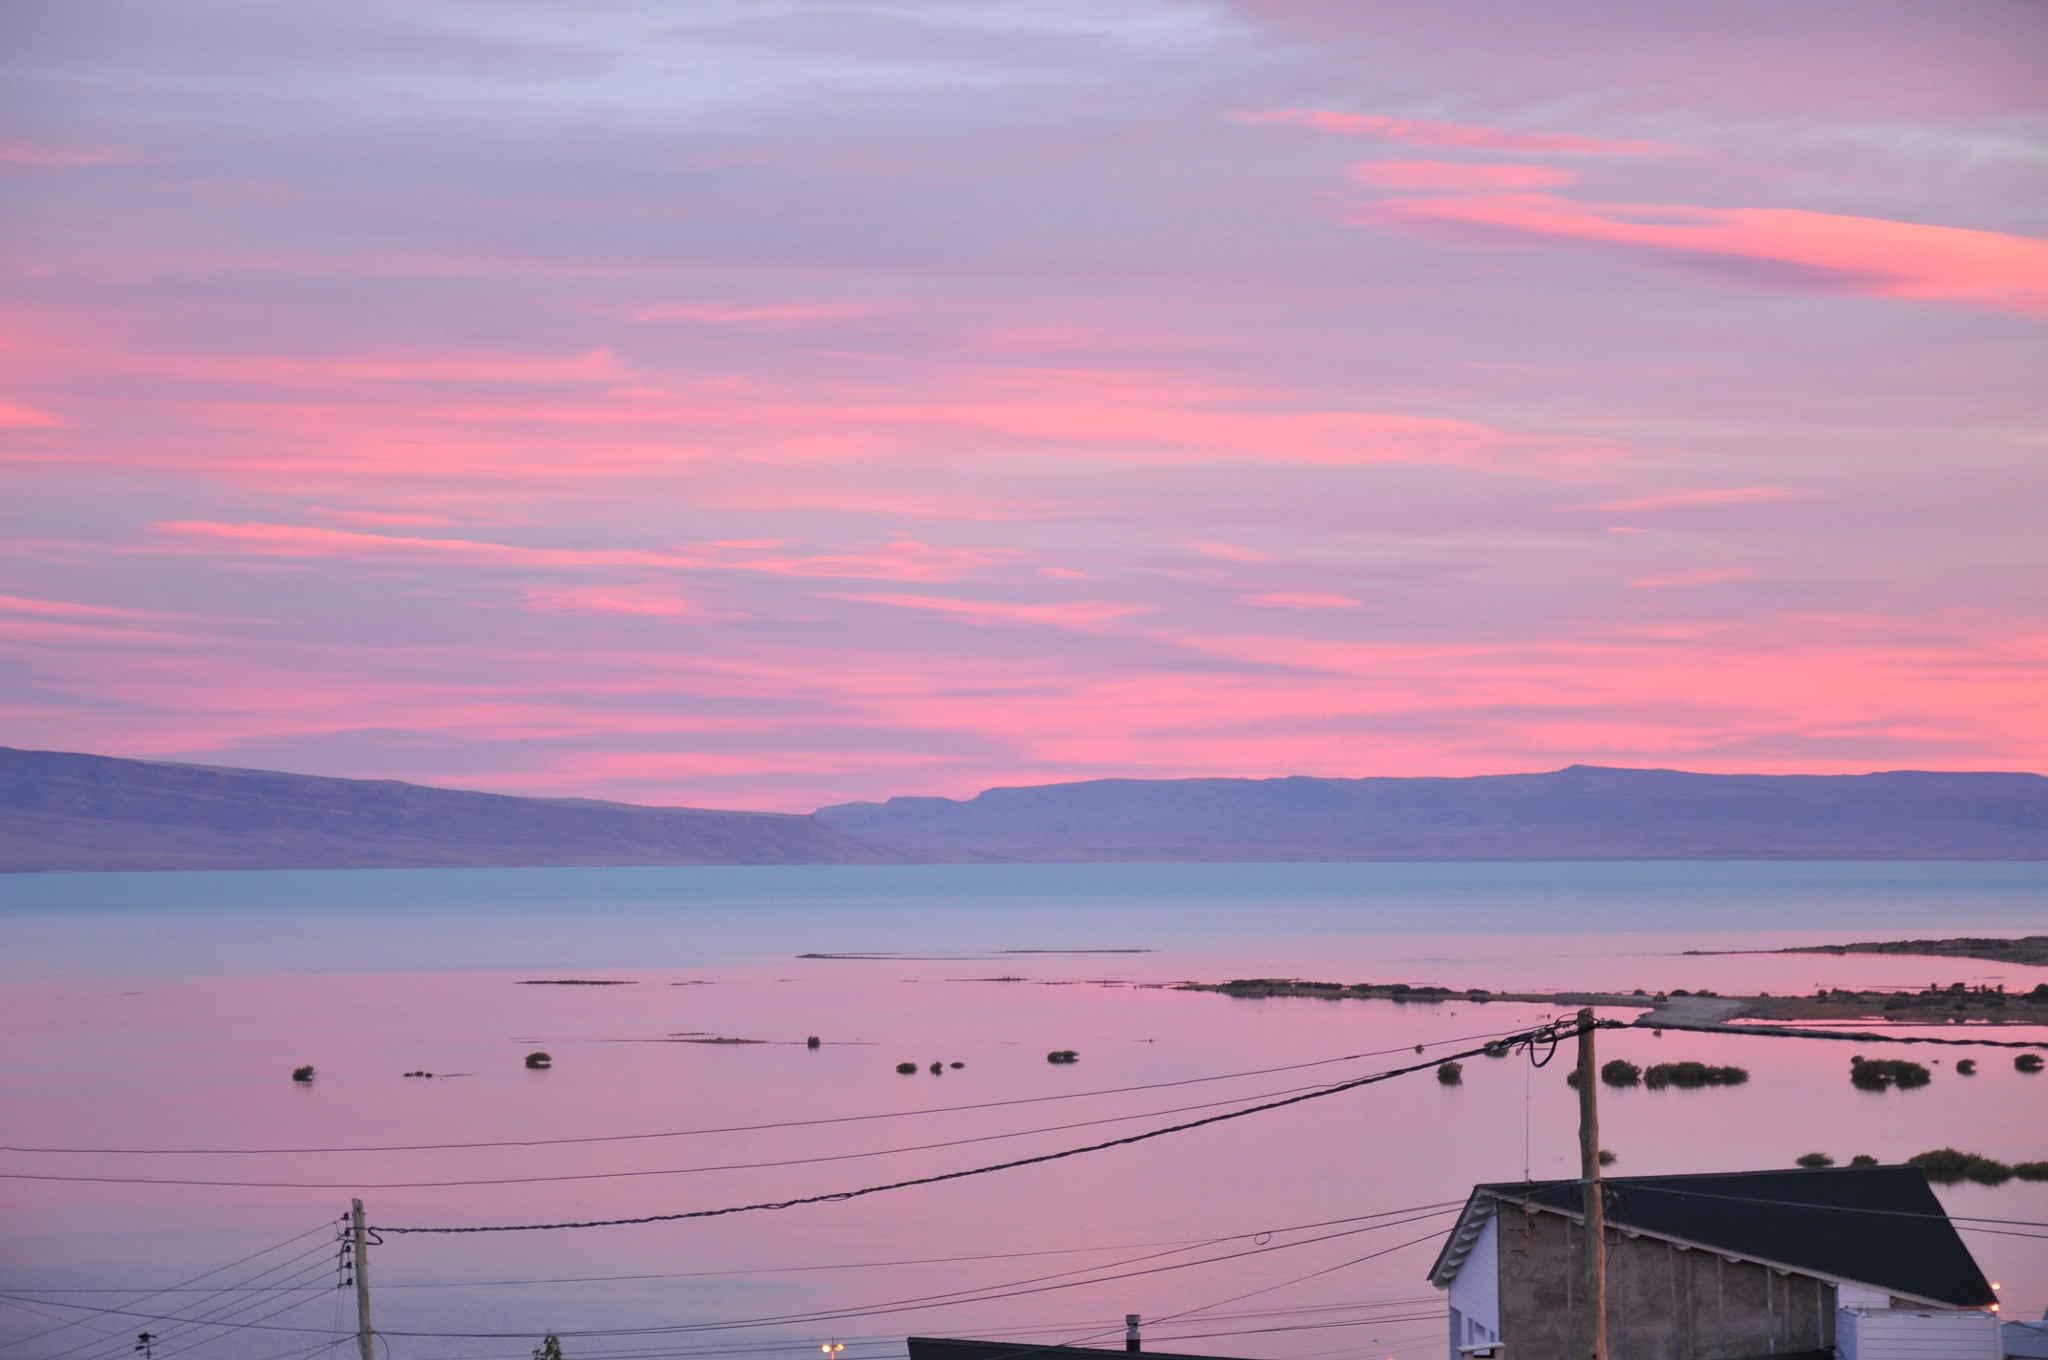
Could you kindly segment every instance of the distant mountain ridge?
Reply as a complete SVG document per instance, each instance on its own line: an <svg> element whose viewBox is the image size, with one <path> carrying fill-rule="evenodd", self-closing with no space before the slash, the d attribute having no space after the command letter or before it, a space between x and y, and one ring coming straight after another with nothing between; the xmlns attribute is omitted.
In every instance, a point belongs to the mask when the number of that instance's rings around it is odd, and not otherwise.
<svg viewBox="0 0 2048 1360"><path fill-rule="evenodd" d="M969 800L904 797L821 808L819 819L849 834L920 857L1077 861L1864 859L2048 859L2048 779L2036 774L1896 772L1846 776L1707 775L1673 771L1574 766L1550 773L1445 778L1112 780L988 790Z"/></svg>
<svg viewBox="0 0 2048 1360"><path fill-rule="evenodd" d="M895 862L903 856L864 843L804 815L651 807L576 799L538 799L434 788L392 781L356 780L0 748L0 872L254 868L463 867L740 864L825 864Z"/></svg>
<svg viewBox="0 0 2048 1360"><path fill-rule="evenodd" d="M74 870L1013 862L1604 860L2048 859L2048 779L2035 774L1894 772L1853 776L1718 775L1580 766L1548 773L1450 778L1104 780L987 790L971 799L906 797L825 807L812 816L518 797L382 782L0 748L0 873Z"/></svg>

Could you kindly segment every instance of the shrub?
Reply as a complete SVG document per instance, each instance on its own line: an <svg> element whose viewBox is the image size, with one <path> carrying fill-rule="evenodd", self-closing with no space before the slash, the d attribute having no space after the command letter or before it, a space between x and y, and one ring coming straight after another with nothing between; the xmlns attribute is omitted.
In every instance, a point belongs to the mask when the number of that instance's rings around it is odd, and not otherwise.
<svg viewBox="0 0 2048 1360"><path fill-rule="evenodd" d="M1048 1053L1047 1058L1048 1062L1056 1064L1070 1064L1078 1061L1078 1053L1074 1050L1057 1050Z"/></svg>
<svg viewBox="0 0 2048 1360"><path fill-rule="evenodd" d="M1860 1089L1881 1091L1895 1085L1900 1089L1911 1089L1927 1085L1932 1080L1928 1068L1918 1063L1899 1059L1885 1059L1867 1060L1858 1055L1851 1059L1851 1082Z"/></svg>
<svg viewBox="0 0 2048 1360"><path fill-rule="evenodd" d="M1600 1070L1601 1080L1607 1085L1619 1088L1632 1087L1640 1084L1642 1072L1639 1066L1618 1058L1607 1061Z"/></svg>
<svg viewBox="0 0 2048 1360"><path fill-rule="evenodd" d="M292 1073L292 1081L300 1083L311 1083L315 1076L315 1068L311 1065L304 1065L294 1069Z"/></svg>
<svg viewBox="0 0 2048 1360"><path fill-rule="evenodd" d="M913 1074L918 1070L917 1063L907 1061L898 1063L895 1070L901 1074Z"/></svg>
<svg viewBox="0 0 2048 1360"><path fill-rule="evenodd" d="M1857 1154L1850 1159L1849 1166L1853 1168L1875 1167L1879 1164L1878 1159L1868 1154Z"/></svg>
<svg viewBox="0 0 2048 1360"><path fill-rule="evenodd" d="M2014 1060L2014 1068L2021 1073L2032 1074L2042 1072L2044 1065L2043 1057L2037 1053L2024 1053L2017 1056Z"/></svg>
<svg viewBox="0 0 2048 1360"><path fill-rule="evenodd" d="M2013 1165L2013 1173L2022 1180L2039 1181L2048 1180L2048 1161L2029 1161Z"/></svg>
<svg viewBox="0 0 2048 1360"><path fill-rule="evenodd" d="M1816 1151L1802 1155L1795 1159L1795 1164L1803 1168L1816 1169L1831 1167L1835 1164L1834 1159L1828 1153Z"/></svg>
<svg viewBox="0 0 2048 1360"><path fill-rule="evenodd" d="M526 1068L540 1070L548 1069L553 1061L551 1055L545 1052L536 1051L527 1054L524 1061Z"/></svg>
<svg viewBox="0 0 2048 1360"><path fill-rule="evenodd" d="M1959 1151L1953 1148L1943 1148L1918 1154L1908 1159L1910 1163L1921 1167L1929 1180L1944 1184L1953 1184L1966 1179L1989 1185L1997 1185L2013 1177L2015 1169L2003 1163L1974 1153Z"/></svg>
<svg viewBox="0 0 2048 1360"><path fill-rule="evenodd" d="M1454 1060L1439 1064L1436 1071L1437 1079L1441 1084L1448 1086L1462 1084L1462 1065Z"/></svg>
<svg viewBox="0 0 2048 1360"><path fill-rule="evenodd" d="M1965 1058L1956 1063L1956 1072L1961 1075L1974 1075L1977 1070L1977 1060Z"/></svg>
<svg viewBox="0 0 2048 1360"><path fill-rule="evenodd" d="M1669 1086L1691 1089L1707 1086L1736 1085L1746 1083L1749 1073L1740 1067L1708 1065L1693 1061L1653 1065L1644 1074L1644 1085L1650 1089L1660 1089Z"/></svg>

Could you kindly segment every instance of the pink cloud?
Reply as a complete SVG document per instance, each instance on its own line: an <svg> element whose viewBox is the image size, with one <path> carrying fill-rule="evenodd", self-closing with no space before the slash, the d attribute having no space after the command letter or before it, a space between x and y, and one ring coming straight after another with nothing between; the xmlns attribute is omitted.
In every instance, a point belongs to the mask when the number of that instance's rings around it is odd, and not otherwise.
<svg viewBox="0 0 2048 1360"><path fill-rule="evenodd" d="M105 149L68 149L36 145L16 140L0 140L0 164L43 166L79 165L114 162L128 159L122 153Z"/></svg>
<svg viewBox="0 0 2048 1360"><path fill-rule="evenodd" d="M1817 287L1866 295L1951 303L2041 315L2048 314L2048 241L1994 232L1789 209L1586 203L1534 193L1410 199L1380 203L1360 213L1357 220L1450 224L1628 247L1699 263L1746 261L1782 269L1750 271L1756 282L1795 287Z"/></svg>
<svg viewBox="0 0 2048 1360"><path fill-rule="evenodd" d="M149 611L0 595L0 612L43 616L135 620L173 618L178 616Z"/></svg>
<svg viewBox="0 0 2048 1360"><path fill-rule="evenodd" d="M1101 601L1080 601L1039 604L961 600L941 597L873 594L846 594L829 597L851 601L946 613L975 622L1022 622L1090 632L1105 622L1146 612L1146 607Z"/></svg>
<svg viewBox="0 0 2048 1360"><path fill-rule="evenodd" d="M0 399L0 427L23 428L65 428L67 424L63 419L53 414L19 403Z"/></svg>
<svg viewBox="0 0 2048 1360"><path fill-rule="evenodd" d="M1555 167L1514 164L1481 164L1425 160L1381 160L1356 163L1348 169L1352 179L1375 188L1453 192L1541 188L1575 183L1579 177L1576 171Z"/></svg>
<svg viewBox="0 0 2048 1360"><path fill-rule="evenodd" d="M433 514L395 513L313 507L308 512L334 522L370 526L405 527L446 527L454 523L448 516Z"/></svg>
<svg viewBox="0 0 2048 1360"><path fill-rule="evenodd" d="M1672 144L1647 140L1612 140L1565 134L1519 132L1480 125L1412 120L1379 115L1320 110L1289 109L1240 114L1240 122L1294 124L1330 134L1386 140L1433 148L1602 155L1654 156L1684 153L1689 149Z"/></svg>
<svg viewBox="0 0 2048 1360"><path fill-rule="evenodd" d="M1564 510L1607 512L1629 512L1670 508L1749 503L1806 496L1816 493L1803 489L1771 486L1704 489L1681 489L1635 498L1559 507Z"/></svg>
<svg viewBox="0 0 2048 1360"><path fill-rule="evenodd" d="M523 591L520 606L534 613L581 613L673 618L695 615L700 612L687 601L655 587L595 586L535 588Z"/></svg>
<svg viewBox="0 0 2048 1360"><path fill-rule="evenodd" d="M293 558L371 558L419 563L456 562L505 567L647 567L702 571L740 571L799 577L834 577L933 582L954 580L1023 556L1015 550L947 548L900 536L886 542L842 552L802 554L766 551L748 544L685 544L666 551L630 548L570 549L503 544L474 539L387 535L288 524L164 521L150 527L177 542L129 549L134 552L163 551L219 552Z"/></svg>
<svg viewBox="0 0 2048 1360"><path fill-rule="evenodd" d="M1272 555L1239 545L1212 541L1189 541L1184 546L1197 553L1218 559L1246 563L1261 563L1275 560Z"/></svg>
<svg viewBox="0 0 2048 1360"><path fill-rule="evenodd" d="M1632 588L1659 588L1700 586L1732 580L1747 579L1755 575L1751 570L1728 568L1702 568L1631 580L1626 583Z"/></svg>
<svg viewBox="0 0 2048 1360"><path fill-rule="evenodd" d="M793 324L854 318L873 314L875 308L854 304L777 304L747 307L728 307L680 304L664 304L623 308L621 313L637 321L683 321L717 325L752 324Z"/></svg>
<svg viewBox="0 0 2048 1360"><path fill-rule="evenodd" d="M1239 597L1240 602L1255 606L1307 610L1338 608L1362 608L1361 601L1345 596L1329 594L1297 594L1275 593L1243 596Z"/></svg>

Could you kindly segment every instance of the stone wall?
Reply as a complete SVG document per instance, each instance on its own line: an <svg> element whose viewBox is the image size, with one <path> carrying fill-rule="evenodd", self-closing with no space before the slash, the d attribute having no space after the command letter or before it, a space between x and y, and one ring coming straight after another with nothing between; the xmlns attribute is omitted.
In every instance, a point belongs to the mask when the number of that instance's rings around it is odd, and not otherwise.
<svg viewBox="0 0 2048 1360"><path fill-rule="evenodd" d="M1632 1236L1608 1227L1608 1343L1610 1360L1736 1360L1822 1349L1833 1345L1834 1290L1830 1284L1798 1273L1784 1274L1750 1262L1731 1262L1709 1249L1686 1250L1649 1236ZM1583 1360L1588 1353L1583 1227L1560 1214L1503 1203L1498 1210L1497 1238L1501 1333L1510 1360Z"/></svg>

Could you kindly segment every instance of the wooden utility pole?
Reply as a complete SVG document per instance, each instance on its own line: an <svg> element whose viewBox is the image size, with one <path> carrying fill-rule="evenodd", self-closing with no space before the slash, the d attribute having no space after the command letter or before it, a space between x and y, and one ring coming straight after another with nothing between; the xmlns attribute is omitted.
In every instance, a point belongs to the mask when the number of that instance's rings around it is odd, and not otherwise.
<svg viewBox="0 0 2048 1360"><path fill-rule="evenodd" d="M360 1360L376 1360L374 1348L367 1263L367 1234L363 1201L359 1198L352 1200L352 1228L354 1259L354 1269L359 1325L358 1337Z"/></svg>
<svg viewBox="0 0 2048 1360"><path fill-rule="evenodd" d="M1591 1360L1608 1360L1603 1189L1599 1156L1600 1148L1597 1107L1597 1077L1593 1009L1579 1010L1577 1074L1580 1108L1581 1178L1587 1266L1587 1297ZM374 1360L366 1354L362 1360Z"/></svg>

